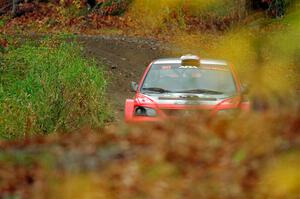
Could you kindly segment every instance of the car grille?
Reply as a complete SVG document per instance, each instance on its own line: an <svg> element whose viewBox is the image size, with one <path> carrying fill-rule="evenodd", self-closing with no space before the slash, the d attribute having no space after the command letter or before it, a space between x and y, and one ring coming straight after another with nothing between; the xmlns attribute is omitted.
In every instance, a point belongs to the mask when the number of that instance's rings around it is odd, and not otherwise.
<svg viewBox="0 0 300 199"><path fill-rule="evenodd" d="M176 117L181 116L179 117L186 116L192 116L207 115L212 111L208 110L194 110L178 109L162 109L162 110L166 115L171 117L176 116Z"/></svg>

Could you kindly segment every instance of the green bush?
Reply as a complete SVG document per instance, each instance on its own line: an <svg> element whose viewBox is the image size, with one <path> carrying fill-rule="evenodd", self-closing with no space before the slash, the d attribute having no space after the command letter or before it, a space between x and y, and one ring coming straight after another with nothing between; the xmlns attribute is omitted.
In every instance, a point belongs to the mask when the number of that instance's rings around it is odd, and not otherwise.
<svg viewBox="0 0 300 199"><path fill-rule="evenodd" d="M109 117L105 102L105 94L106 82L102 70L97 67L95 62L84 59L81 54L80 49L76 44L63 42L61 43L48 40L43 40L40 44L36 45L30 44L25 44L17 48L8 50L3 56L0 65L0 138L12 138L21 137L34 134L47 134L53 132L74 130L82 125L90 125L96 127L102 126Z"/></svg>

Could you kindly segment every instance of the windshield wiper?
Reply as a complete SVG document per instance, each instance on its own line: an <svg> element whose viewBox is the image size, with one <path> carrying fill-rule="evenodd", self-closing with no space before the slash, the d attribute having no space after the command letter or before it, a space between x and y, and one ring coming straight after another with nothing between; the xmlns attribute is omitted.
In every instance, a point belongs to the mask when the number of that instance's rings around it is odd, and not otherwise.
<svg viewBox="0 0 300 199"><path fill-rule="evenodd" d="M142 88L142 90L152 91L155 92L163 93L172 92L170 91L162 88L156 87L151 87L147 88Z"/></svg>
<svg viewBox="0 0 300 199"><path fill-rule="evenodd" d="M193 90L188 90L178 91L178 93L189 93L204 94L202 93L209 94L225 94L219 91L210 90L206 89L191 89Z"/></svg>

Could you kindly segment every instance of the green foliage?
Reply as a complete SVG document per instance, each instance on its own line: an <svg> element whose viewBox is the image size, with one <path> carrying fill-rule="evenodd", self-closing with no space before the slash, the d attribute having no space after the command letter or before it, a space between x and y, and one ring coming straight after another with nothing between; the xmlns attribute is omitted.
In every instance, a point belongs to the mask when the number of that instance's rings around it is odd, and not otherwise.
<svg viewBox="0 0 300 199"><path fill-rule="evenodd" d="M97 127L101 126L108 117L105 101L105 92L106 82L103 75L103 71L96 66L95 62L83 59L79 48L76 44L63 42L62 43L49 40L43 40L41 44L35 45L27 43L15 49L11 49L3 56L0 68L0 138L12 138L35 134L46 134L59 131L69 131L77 128L85 124L91 125Z"/></svg>
<svg viewBox="0 0 300 199"><path fill-rule="evenodd" d="M0 19L0 28L2 28L5 24L4 20Z"/></svg>
<svg viewBox="0 0 300 199"><path fill-rule="evenodd" d="M0 16L0 28L4 27L7 22L8 20L9 22L10 17L8 16Z"/></svg>

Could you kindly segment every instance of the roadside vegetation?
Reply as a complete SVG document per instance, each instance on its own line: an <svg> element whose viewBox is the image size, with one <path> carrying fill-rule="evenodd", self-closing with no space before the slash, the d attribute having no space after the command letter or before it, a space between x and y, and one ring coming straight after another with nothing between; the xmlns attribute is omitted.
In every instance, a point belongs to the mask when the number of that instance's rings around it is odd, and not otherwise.
<svg viewBox="0 0 300 199"><path fill-rule="evenodd" d="M95 62L90 60L84 59L78 45L74 43L68 43L62 40L55 38L42 39L38 42L29 42L15 46L9 48L1 54L0 73L0 78L1 82L0 89L0 137L3 139L10 139L42 134L48 134L54 132L69 132L76 129L84 124L96 127L101 127L107 121L109 116L105 98L106 81L103 74L102 66L97 66Z"/></svg>
<svg viewBox="0 0 300 199"><path fill-rule="evenodd" d="M0 19L0 31L8 33L27 33L31 32L46 33L53 33L62 32L88 34L98 34L111 33L111 29L115 29L115 34L126 34L159 37L165 37L178 29L182 30L211 31L227 31L230 27L247 22L247 17L258 12L267 18L280 18L284 16L288 6L295 3L298 0L159 0L155 1L147 0L75 0L56 1L54 0L38 1L21 1L17 4L17 8L13 16L10 11L4 12ZM12 2L9 0L5 0L5 2ZM170 29L173 31L165 31Z"/></svg>

